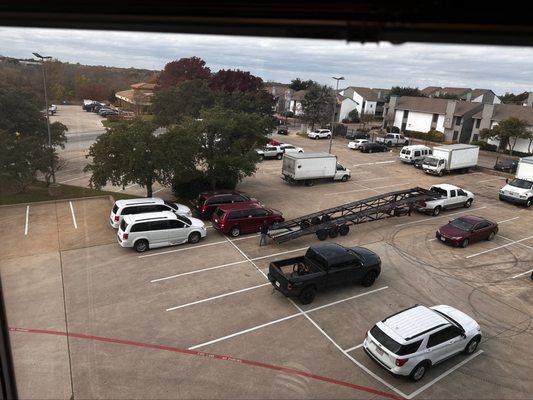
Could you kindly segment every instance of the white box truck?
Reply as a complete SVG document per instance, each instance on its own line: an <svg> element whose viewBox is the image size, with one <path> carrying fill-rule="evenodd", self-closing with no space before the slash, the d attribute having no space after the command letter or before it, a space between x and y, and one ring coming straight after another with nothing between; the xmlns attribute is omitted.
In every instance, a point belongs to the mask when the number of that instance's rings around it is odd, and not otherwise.
<svg viewBox="0 0 533 400"><path fill-rule="evenodd" d="M533 156L521 158L518 164L516 174L514 179L510 181L506 180L507 184L499 191L499 199L505 201L530 207L533 203Z"/></svg>
<svg viewBox="0 0 533 400"><path fill-rule="evenodd" d="M282 178L290 183L302 182L308 185L312 185L317 180L333 180L345 182L352 176L350 170L337 163L337 156L327 153L321 152L319 153L301 153L291 154L285 153L283 158L282 169Z"/></svg>
<svg viewBox="0 0 533 400"><path fill-rule="evenodd" d="M468 172L469 168L477 166L479 151L479 146L477 146L466 144L452 144L435 147L433 149L433 155L425 158L422 165L422 168L426 173L441 176L445 173L448 173L454 171L464 173Z"/></svg>

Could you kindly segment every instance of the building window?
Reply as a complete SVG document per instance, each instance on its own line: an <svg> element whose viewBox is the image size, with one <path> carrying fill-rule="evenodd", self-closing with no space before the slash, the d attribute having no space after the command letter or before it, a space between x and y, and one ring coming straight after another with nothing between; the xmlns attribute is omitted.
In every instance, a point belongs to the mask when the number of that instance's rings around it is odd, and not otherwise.
<svg viewBox="0 0 533 400"><path fill-rule="evenodd" d="M475 126L477 130L478 128L479 130L480 126L481 119L476 119L476 124Z"/></svg>
<svg viewBox="0 0 533 400"><path fill-rule="evenodd" d="M462 121L462 118L459 116L457 116L455 120L455 125L457 126L461 125Z"/></svg>
<svg viewBox="0 0 533 400"><path fill-rule="evenodd" d="M437 123L438 119L439 114L438 116L438 114L433 114L432 123Z"/></svg>
<svg viewBox="0 0 533 400"><path fill-rule="evenodd" d="M451 140L456 141L457 141L458 135L458 131L454 131L453 134L453 139Z"/></svg>

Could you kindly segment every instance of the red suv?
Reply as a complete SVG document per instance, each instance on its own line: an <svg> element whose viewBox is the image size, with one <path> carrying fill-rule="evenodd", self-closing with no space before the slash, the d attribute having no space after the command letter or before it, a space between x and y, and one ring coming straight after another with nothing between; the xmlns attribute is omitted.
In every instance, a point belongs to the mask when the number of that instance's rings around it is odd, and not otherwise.
<svg viewBox="0 0 533 400"><path fill-rule="evenodd" d="M269 227L274 223L284 221L282 213L274 209L268 208L256 203L249 203L245 204L235 204L219 206L212 216L212 223L214 228L233 237L237 237L242 233L248 233L259 232L262 225L266 222Z"/></svg>
<svg viewBox="0 0 533 400"><path fill-rule="evenodd" d="M251 198L244 194L236 191L213 191L211 192L205 192L200 194L196 203L196 210L201 218L205 219L209 219L213 213L219 206L227 204L253 204L251 203L261 204L256 198Z"/></svg>

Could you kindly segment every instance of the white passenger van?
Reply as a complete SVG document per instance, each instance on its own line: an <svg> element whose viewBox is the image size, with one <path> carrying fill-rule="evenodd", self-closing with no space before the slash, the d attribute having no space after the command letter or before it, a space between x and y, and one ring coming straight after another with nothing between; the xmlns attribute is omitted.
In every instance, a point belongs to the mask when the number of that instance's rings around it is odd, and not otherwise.
<svg viewBox="0 0 533 400"><path fill-rule="evenodd" d="M171 211L176 214L191 217L192 215L190 208L182 204L179 204L166 201L160 198L153 197L151 198L143 198L133 199L117 200L113 206L110 216L110 225L114 228L118 228L124 215L129 215L146 213L167 211Z"/></svg>
<svg viewBox="0 0 533 400"><path fill-rule="evenodd" d="M432 150L430 147L423 145L409 145L403 147L400 152L400 161L413 164L415 161L424 159L426 157L432 155Z"/></svg>
<svg viewBox="0 0 533 400"><path fill-rule="evenodd" d="M123 247L133 247L138 252L143 252L149 249L186 243L198 243L202 238L206 236L206 229L203 221L195 218L189 218L170 211L157 212L144 214L125 215L120 223L119 229L117 233L117 239L119 244Z"/></svg>

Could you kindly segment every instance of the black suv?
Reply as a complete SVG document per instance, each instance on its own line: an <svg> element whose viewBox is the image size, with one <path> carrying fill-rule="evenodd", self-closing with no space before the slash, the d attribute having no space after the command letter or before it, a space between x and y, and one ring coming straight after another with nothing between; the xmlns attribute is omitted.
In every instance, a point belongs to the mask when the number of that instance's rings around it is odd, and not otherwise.
<svg viewBox="0 0 533 400"><path fill-rule="evenodd" d="M494 170L496 170L504 172L515 173L517 169L518 164L518 160L505 159L507 160L502 160L497 162L494 166Z"/></svg>
<svg viewBox="0 0 533 400"><path fill-rule="evenodd" d="M288 130L287 126L283 125L280 125L277 129L277 134L284 135L288 135Z"/></svg>
<svg viewBox="0 0 533 400"><path fill-rule="evenodd" d="M346 134L346 138L349 139L353 140L354 139L369 139L369 135L367 132L361 131L348 131Z"/></svg>

